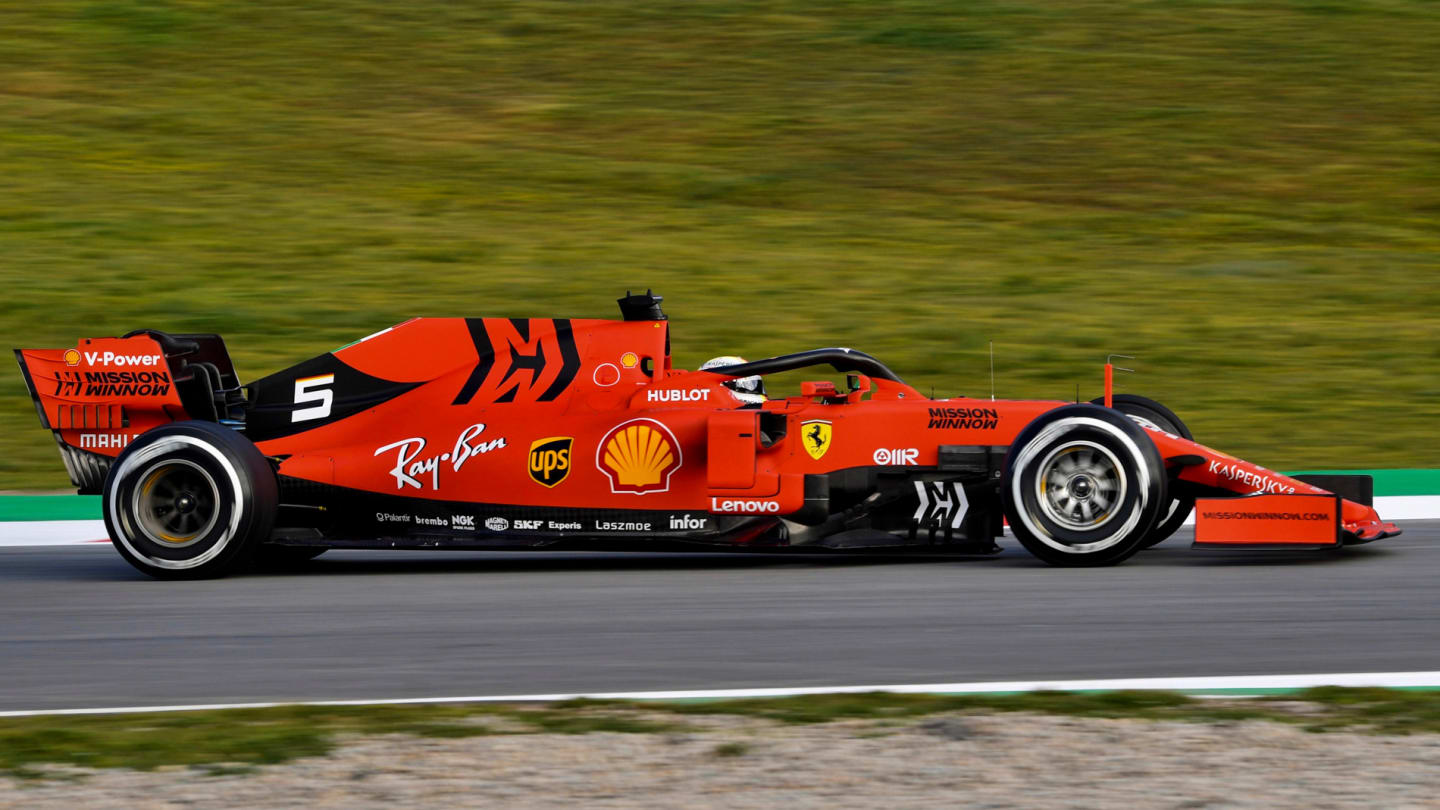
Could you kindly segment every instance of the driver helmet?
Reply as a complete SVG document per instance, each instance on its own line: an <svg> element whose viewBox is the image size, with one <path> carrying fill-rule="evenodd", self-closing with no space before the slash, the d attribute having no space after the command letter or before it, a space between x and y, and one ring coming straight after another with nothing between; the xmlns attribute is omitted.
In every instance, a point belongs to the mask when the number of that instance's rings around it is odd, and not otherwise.
<svg viewBox="0 0 1440 810"><path fill-rule="evenodd" d="M723 384L739 402L749 405L763 404L767 399L762 378L759 374L726 381ZM702 364L699 370L707 371L729 366L740 365L747 362L744 358L736 356L721 356L709 360Z"/></svg>

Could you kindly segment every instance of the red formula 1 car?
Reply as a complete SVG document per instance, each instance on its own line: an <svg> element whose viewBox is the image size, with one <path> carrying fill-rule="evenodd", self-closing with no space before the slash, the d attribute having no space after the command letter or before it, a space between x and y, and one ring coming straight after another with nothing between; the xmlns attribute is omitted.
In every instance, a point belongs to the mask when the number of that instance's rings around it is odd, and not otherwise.
<svg viewBox="0 0 1440 810"><path fill-rule="evenodd" d="M648 293L620 299L623 320L524 318L414 319L242 386L219 336L137 331L120 338L82 339L75 348L15 352L43 424L54 432L73 482L81 493L103 494L104 519L117 551L143 572L169 578L223 575L253 560L301 560L331 548L502 548L891 549L992 553L1006 518L1016 538L1042 561L1071 566L1114 564L1172 534L1199 500L1196 545L1321 548L1374 540L1398 532L1368 507L1368 478L1293 479L1199 445L1172 411L1143 397L1116 396L1111 404L926 398L874 357L848 349L821 349L693 372L671 367L668 324L657 297ZM756 393L765 375L823 365L848 376L844 391L833 382L804 382L799 396L768 400Z"/></svg>

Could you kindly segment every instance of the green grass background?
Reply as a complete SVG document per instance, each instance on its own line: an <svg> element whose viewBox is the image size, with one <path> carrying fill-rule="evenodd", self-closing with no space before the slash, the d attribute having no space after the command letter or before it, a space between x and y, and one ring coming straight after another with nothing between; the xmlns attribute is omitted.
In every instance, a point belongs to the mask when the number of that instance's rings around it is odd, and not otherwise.
<svg viewBox="0 0 1440 810"><path fill-rule="evenodd" d="M1440 399L1440 4L1414 0L830 2L549 2L36 0L0 10L0 345L52 348L140 327L224 333L247 380L414 315L613 315L615 296L649 285L666 294L679 366L723 352L757 357L821 345L852 345L880 356L926 392L988 394L986 341L994 340L1001 397L1094 397L1107 352L1139 355L1121 387L1172 404L1201 440L1271 467L1440 467L1434 430ZM0 374L0 489L63 488L64 472L13 371Z"/></svg>
<svg viewBox="0 0 1440 810"><path fill-rule="evenodd" d="M1440 730L1440 692L1374 688L1319 687L1237 702L1199 699L1172 692L1121 691L1101 693L1034 692L1008 695L960 695L871 693L798 696L685 703L579 700L524 706L497 704L448 704L339 707L295 705L262 708L126 714L0 718L0 778L80 778L45 766L146 769L188 767L217 775L252 772L257 766L328 754L349 735L405 735L413 737L463 738L501 734L694 733L703 729L683 722L698 715L736 715L792 724L817 724L840 720L870 721L869 726L852 730L855 735L876 736L900 732L920 718L939 713L1028 712L1053 715L1235 724L1261 720L1295 724L1310 732L1352 732L1388 735L1433 734ZM745 756L749 745L731 742L714 747L714 756Z"/></svg>

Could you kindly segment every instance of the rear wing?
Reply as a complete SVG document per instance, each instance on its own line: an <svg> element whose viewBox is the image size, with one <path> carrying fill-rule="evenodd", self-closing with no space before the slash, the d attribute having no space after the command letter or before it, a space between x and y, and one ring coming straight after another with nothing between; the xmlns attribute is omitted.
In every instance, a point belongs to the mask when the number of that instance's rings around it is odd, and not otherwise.
<svg viewBox="0 0 1440 810"><path fill-rule="evenodd" d="M15 355L43 428L53 431L72 482L81 494L99 494L111 460L136 436L153 427L172 421L199 419L242 425L245 401L223 340L217 335L174 335L143 329L118 338L84 338L72 349L15 349Z"/></svg>

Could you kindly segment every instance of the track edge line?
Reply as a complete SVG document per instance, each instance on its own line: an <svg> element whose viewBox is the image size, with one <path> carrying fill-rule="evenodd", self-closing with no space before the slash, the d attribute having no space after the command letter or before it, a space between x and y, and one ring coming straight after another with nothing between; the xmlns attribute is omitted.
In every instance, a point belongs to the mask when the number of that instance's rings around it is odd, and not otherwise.
<svg viewBox="0 0 1440 810"><path fill-rule="evenodd" d="M580 699L696 701L878 692L950 695L1000 695L1044 691L1095 693L1128 690L1174 691L1194 697L1225 698L1286 694L1317 686L1376 687L1410 690L1440 690L1440 671L1419 672L1304 674L1251 676L1186 677L876 685L569 693L302 701L281 701L0 711L0 718L45 716L130 714L274 708L288 706L329 707L479 703L541 703Z"/></svg>

